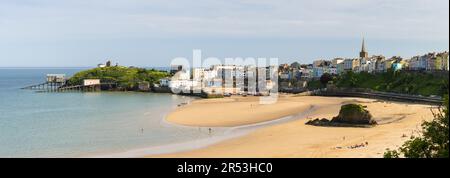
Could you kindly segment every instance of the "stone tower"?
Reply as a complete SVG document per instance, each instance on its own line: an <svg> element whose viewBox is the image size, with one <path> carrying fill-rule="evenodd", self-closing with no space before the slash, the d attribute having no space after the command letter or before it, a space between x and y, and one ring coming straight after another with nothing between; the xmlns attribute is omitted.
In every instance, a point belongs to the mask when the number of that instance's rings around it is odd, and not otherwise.
<svg viewBox="0 0 450 178"><path fill-rule="evenodd" d="M366 52L365 43L365 39L363 38L362 44L362 48L360 53L360 57L363 58L368 58L369 55L367 51Z"/></svg>

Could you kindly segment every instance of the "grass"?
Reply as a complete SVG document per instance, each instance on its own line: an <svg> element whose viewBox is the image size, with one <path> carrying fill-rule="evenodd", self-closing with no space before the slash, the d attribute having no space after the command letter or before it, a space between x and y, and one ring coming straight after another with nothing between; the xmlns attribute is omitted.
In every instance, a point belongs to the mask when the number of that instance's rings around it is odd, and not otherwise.
<svg viewBox="0 0 450 178"><path fill-rule="evenodd" d="M118 87L127 90L135 90L137 87L139 82L147 82L150 84L158 83L160 78L168 77L169 73L161 71L153 70L154 69L149 70L141 68L131 68L119 66L114 66L112 67L96 68L82 71L77 73L72 77L68 80L68 84L73 85L78 85L82 84L84 79L100 79L102 83L116 83Z"/></svg>
<svg viewBox="0 0 450 178"><path fill-rule="evenodd" d="M448 78L442 77L437 77L430 74L424 73L398 72L388 71L388 72L376 74L366 73L356 73L350 72L343 74L338 77L334 81L338 87L349 88L362 88L371 89L377 91L391 92L398 93L419 95L428 96L433 95L442 96L448 92Z"/></svg>

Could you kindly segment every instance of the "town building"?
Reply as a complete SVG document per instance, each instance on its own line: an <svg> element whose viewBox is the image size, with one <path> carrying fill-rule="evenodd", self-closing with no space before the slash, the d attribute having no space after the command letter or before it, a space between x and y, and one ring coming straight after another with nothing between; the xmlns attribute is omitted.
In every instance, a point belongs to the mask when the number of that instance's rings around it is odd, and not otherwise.
<svg viewBox="0 0 450 178"><path fill-rule="evenodd" d="M416 56L412 57L409 61L409 65L408 70L418 70L420 56Z"/></svg>
<svg viewBox="0 0 450 178"><path fill-rule="evenodd" d="M393 65L397 60L395 58L392 58L388 59L384 61L383 61L382 65L383 63L383 67L384 71L382 72L386 72L391 69Z"/></svg>
<svg viewBox="0 0 450 178"><path fill-rule="evenodd" d="M313 77L313 68L301 68L300 71L301 75L300 80L307 81L311 80Z"/></svg>
<svg viewBox="0 0 450 178"><path fill-rule="evenodd" d="M360 63L360 59L345 59L343 63L344 63L343 69L345 70L343 71L357 71L359 68Z"/></svg>
<svg viewBox="0 0 450 178"><path fill-rule="evenodd" d="M372 57L372 72L378 72L376 73L384 72L384 62L386 59L384 56L380 55L376 56L372 56L371 59Z"/></svg>
<svg viewBox="0 0 450 178"><path fill-rule="evenodd" d="M139 91L143 91L147 92L151 90L150 85L150 83L146 81L142 81L144 82L139 82L138 85L138 89Z"/></svg>
<svg viewBox="0 0 450 178"><path fill-rule="evenodd" d="M369 73L373 72L373 63L374 63L372 59L370 58L361 58L360 60L360 64L358 68L358 72L369 72Z"/></svg>
<svg viewBox="0 0 450 178"><path fill-rule="evenodd" d="M204 78L205 70L204 68L193 68L192 71L192 79L195 80L201 81Z"/></svg>
<svg viewBox="0 0 450 178"><path fill-rule="evenodd" d="M447 68L446 63L448 63L448 53L446 52L442 53L437 53L439 54L433 53L427 59L427 71L440 71L447 70L448 66Z"/></svg>
<svg viewBox="0 0 450 178"><path fill-rule="evenodd" d="M173 91L177 91L181 92L186 93L190 92L192 89L198 86L198 82L190 80L186 80L182 79L184 80L171 80L169 84L169 86L172 90Z"/></svg>
<svg viewBox="0 0 450 178"><path fill-rule="evenodd" d="M85 79L84 81L83 79L83 84L84 86L99 85L100 83L100 79Z"/></svg>
<svg viewBox="0 0 450 178"><path fill-rule="evenodd" d="M442 59L443 61L442 66L443 70L449 71L449 54L448 52L444 52L443 54L442 52Z"/></svg>
<svg viewBox="0 0 450 178"><path fill-rule="evenodd" d="M314 67L313 70L313 78L320 78L325 72L324 67Z"/></svg>
<svg viewBox="0 0 450 178"><path fill-rule="evenodd" d="M330 67L332 65L332 61L324 60L315 60L317 61L313 61L313 67Z"/></svg>
<svg viewBox="0 0 450 178"><path fill-rule="evenodd" d="M327 70L325 70L325 73L328 73L332 75L337 75L338 73L337 68L333 67L329 67L331 68L327 68Z"/></svg>
<svg viewBox="0 0 450 178"><path fill-rule="evenodd" d="M47 82L52 83L64 83L66 82L66 78L65 74L47 74L46 78Z"/></svg>
<svg viewBox="0 0 450 178"><path fill-rule="evenodd" d="M112 62L109 60L107 60L105 64L101 64L103 63L97 65L98 68L111 67L112 66ZM116 67L117 66L120 64L116 63Z"/></svg>
<svg viewBox="0 0 450 178"><path fill-rule="evenodd" d="M166 78L168 77L164 78L163 78L159 80L159 87L169 87L170 82L170 78Z"/></svg>
<svg viewBox="0 0 450 178"><path fill-rule="evenodd" d="M331 62L331 67L338 68L338 65L344 62L345 59L343 58L334 58Z"/></svg>
<svg viewBox="0 0 450 178"><path fill-rule="evenodd" d="M170 70L170 72L172 75L183 70L185 70L183 66L181 65L171 65Z"/></svg>

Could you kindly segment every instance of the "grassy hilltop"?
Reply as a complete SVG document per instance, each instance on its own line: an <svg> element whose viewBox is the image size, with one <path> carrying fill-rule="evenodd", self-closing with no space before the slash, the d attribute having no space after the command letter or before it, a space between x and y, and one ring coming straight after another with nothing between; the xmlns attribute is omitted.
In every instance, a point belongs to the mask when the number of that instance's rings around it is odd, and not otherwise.
<svg viewBox="0 0 450 178"><path fill-rule="evenodd" d="M84 79L100 79L102 83L117 83L117 88L124 90L135 90L137 87L139 82L148 82L151 84L158 83L159 79L170 76L168 72L151 69L137 68L131 67L114 66L110 67L96 68L82 71L77 73L67 81L69 85L78 85L82 84Z"/></svg>

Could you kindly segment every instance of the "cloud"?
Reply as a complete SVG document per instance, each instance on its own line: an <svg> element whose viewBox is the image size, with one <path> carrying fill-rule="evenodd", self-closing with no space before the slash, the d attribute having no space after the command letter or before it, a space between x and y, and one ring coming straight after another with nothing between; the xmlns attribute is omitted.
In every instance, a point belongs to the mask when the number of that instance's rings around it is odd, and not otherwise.
<svg viewBox="0 0 450 178"><path fill-rule="evenodd" d="M148 37L164 37L168 38L179 37L268 37L275 38L279 37L288 38L306 37L311 38L317 37L326 38L352 38L364 35L374 38L391 39L423 39L436 40L449 38L449 0L356 0L277 0L199 0L195 1L173 0L92 0L88 1L70 0L63 1L51 0L31 0L21 1L7 0L0 2L0 38L14 40L21 39L74 39Z"/></svg>

